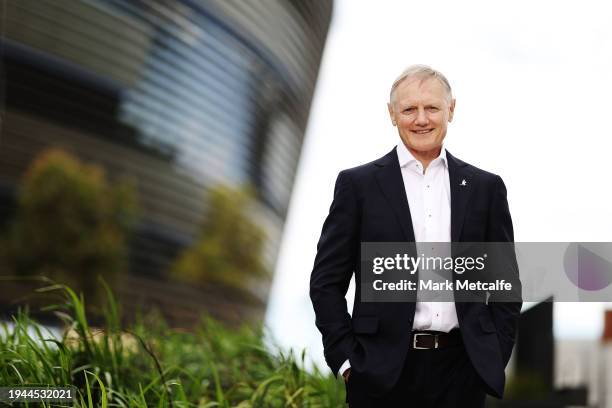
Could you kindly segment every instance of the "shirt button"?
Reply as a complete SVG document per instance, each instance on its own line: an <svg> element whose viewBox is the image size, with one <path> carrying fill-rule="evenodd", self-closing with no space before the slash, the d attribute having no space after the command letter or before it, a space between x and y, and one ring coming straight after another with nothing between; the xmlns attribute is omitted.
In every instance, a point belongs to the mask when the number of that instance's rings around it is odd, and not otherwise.
<svg viewBox="0 0 612 408"><path fill-rule="evenodd" d="M431 187L429 186L431 185L426 185L427 188Z"/></svg>
<svg viewBox="0 0 612 408"><path fill-rule="evenodd" d="M433 216L430 214L427 216L431 218Z"/></svg>

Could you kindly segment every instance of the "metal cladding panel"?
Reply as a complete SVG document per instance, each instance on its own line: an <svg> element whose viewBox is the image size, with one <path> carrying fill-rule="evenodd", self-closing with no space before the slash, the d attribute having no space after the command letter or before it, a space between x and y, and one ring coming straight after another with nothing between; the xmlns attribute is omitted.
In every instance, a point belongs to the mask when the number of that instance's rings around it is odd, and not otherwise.
<svg viewBox="0 0 612 408"><path fill-rule="evenodd" d="M0 154L0 179L5 203L11 202L20 178L35 154L47 147L61 146L85 160L102 165L111 177L130 176L136 179L143 214L133 251L133 272L163 277L176 252L190 243L202 214L205 190L217 184L254 187L258 198L257 217L267 229L269 239L264 253L271 269L275 263L327 30L331 19L331 1L312 2L306 5L292 1L235 2L183 0L152 1L92 0L64 2L52 0L7 1L1 28L3 33L4 113Z"/></svg>

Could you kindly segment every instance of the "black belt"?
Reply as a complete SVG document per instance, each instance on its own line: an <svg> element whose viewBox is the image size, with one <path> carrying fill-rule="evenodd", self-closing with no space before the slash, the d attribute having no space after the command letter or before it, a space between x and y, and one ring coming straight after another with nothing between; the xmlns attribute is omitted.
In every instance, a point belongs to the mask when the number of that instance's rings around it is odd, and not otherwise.
<svg viewBox="0 0 612 408"><path fill-rule="evenodd" d="M434 349L443 348L460 344L462 343L461 333L459 329L452 329L449 333L433 331L415 331L411 333L410 349Z"/></svg>

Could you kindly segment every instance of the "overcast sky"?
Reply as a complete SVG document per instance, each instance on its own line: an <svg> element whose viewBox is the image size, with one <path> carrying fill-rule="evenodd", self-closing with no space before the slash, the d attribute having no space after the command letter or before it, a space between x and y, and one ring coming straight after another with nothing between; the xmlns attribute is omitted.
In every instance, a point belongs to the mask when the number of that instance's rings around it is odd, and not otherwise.
<svg viewBox="0 0 612 408"><path fill-rule="evenodd" d="M449 128L445 145L456 157L502 176L506 184L517 241L612 241L612 214L611 163L612 131L609 123L612 107L612 16L607 1L538 1L518 0L511 2L471 1L395 1L337 0L331 25L298 172L266 320L273 335L283 347L308 348L309 358L323 362L321 338L314 324L314 315L308 294L309 279L319 235L332 198L334 184L338 171L374 160L391 150L400 140L389 120L386 105L390 84L405 66L416 63L425 63L445 73L451 83L457 102L454 119ZM604 304L555 304L555 336L593 338L601 335Z"/></svg>

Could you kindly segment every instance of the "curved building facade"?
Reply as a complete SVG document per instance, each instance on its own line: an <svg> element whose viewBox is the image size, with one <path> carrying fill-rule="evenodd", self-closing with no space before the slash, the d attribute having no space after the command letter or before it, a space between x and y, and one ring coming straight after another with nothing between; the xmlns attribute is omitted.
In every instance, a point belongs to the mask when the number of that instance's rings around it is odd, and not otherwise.
<svg viewBox="0 0 612 408"><path fill-rule="evenodd" d="M110 177L129 175L136 180L142 214L131 251L130 274L141 283L163 279L179 251L192 242L203 213L203 191L217 184L254 187L258 201L254 215L265 228L268 238L265 251L266 263L271 270L275 263L332 10L332 0L310 1L285 0L242 1L206 0L81 0L77 1L23 0L5 2L2 20L3 106L0 142L0 211L5 219L9 218L19 180L34 156L51 146L62 147L88 162L103 165ZM261 282L254 292L265 303L269 282Z"/></svg>

